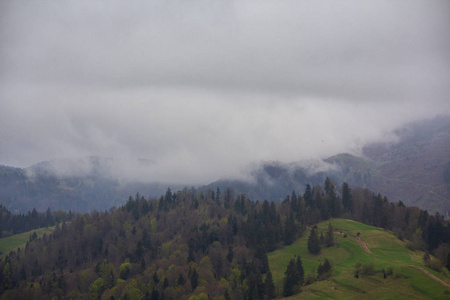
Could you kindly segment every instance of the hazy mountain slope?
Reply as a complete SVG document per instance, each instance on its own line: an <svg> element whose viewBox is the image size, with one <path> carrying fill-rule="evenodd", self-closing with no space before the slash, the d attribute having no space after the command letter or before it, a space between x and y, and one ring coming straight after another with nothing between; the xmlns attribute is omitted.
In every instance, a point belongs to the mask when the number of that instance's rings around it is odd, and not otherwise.
<svg viewBox="0 0 450 300"><path fill-rule="evenodd" d="M99 168L94 168L88 173L71 176L56 175L51 170L51 162L43 162L26 169L14 168L0 165L0 204L4 205L11 211L17 213L24 213L35 208L39 211L45 211L48 207L52 210L70 210L78 212L87 212L108 210L113 206L119 206L124 204L130 195L134 195L138 192L145 196L163 194L167 188L167 184L132 182L121 182L101 172ZM98 165L100 158L90 157L94 165ZM177 185L172 188L179 188Z"/></svg>
<svg viewBox="0 0 450 300"><path fill-rule="evenodd" d="M312 169L297 164L284 164L279 162L265 163L259 168L255 169L252 173L252 180L247 181L229 180L219 180L200 188L204 190L210 189L215 191L218 186L221 190L230 186L237 194L244 194L256 201L261 201L266 200L278 202L283 200L286 196L294 191L303 193L306 184L313 186L317 184L322 184L327 176L333 176L338 174L336 170L333 170L331 164L327 171L310 170Z"/></svg>
<svg viewBox="0 0 450 300"><path fill-rule="evenodd" d="M438 212L447 216L450 210L450 117L441 117L430 121L425 121L407 126L397 131L398 141L392 144L374 144L366 146L363 151L363 156L357 156L346 153L336 155L329 158L324 161L320 170L296 164L268 163L253 172L253 182L218 181L211 184L206 187L214 190L216 186L223 187L230 186L240 193L244 193L257 200L269 199L278 201L294 190L302 193L306 184L322 184L326 177L333 178L339 187L344 181L350 184L369 188L375 192L386 196L392 201L402 201L408 205L421 207L433 213ZM444 173L448 175L444 179Z"/></svg>
<svg viewBox="0 0 450 300"><path fill-rule="evenodd" d="M291 163L272 162L263 164L252 171L250 180L218 180L199 188L203 190L220 188L223 192L228 186L232 188L236 194L245 194L254 200L264 200L279 201L292 192L303 193L306 184L314 185L323 183L326 177L333 178L339 188L343 182L368 188L387 197L392 201L402 201L409 205L414 205L434 213L448 214L450 208L450 117L441 117L407 126L397 131L398 141L392 144L374 144L366 146L361 157L349 154L339 154L322 161L315 161ZM124 203L129 196L138 193L147 196L156 196L164 193L168 186L175 189L180 189L184 186L165 183L145 183L145 178L141 181L124 182L111 175L110 169L115 162L111 159L92 157L76 160L40 163L26 169L22 169L0 166L0 202L13 212L25 212L35 208L43 212L48 206L53 210L62 209L83 212L97 210L101 211Z"/></svg>
<svg viewBox="0 0 450 300"><path fill-rule="evenodd" d="M444 174L450 160L450 118L439 118L432 121L419 123L406 128L399 132L400 139L398 143L388 146L372 145L365 148L363 153L373 162L378 174L378 180L369 186L370 188L386 195L390 198L402 200L409 205L413 205L446 214L450 211L450 180L444 180Z"/></svg>

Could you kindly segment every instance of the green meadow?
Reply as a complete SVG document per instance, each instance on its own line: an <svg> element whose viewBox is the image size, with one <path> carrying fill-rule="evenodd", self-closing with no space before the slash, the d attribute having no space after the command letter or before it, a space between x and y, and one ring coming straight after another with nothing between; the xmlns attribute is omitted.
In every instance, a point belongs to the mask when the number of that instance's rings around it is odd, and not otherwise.
<svg viewBox="0 0 450 300"><path fill-rule="evenodd" d="M305 280L311 272L316 274L317 265L326 258L332 262L333 268L332 276L328 280L318 281L302 287L302 292L288 299L429 299L450 299L450 288L446 287L430 278L420 270L411 267L411 265L422 267L448 284L450 284L450 276L448 272L439 273L424 266L422 258L424 253L420 251L410 251L405 246L405 242L399 240L391 233L379 228L344 219L332 219L317 225L320 237L321 230L324 235L330 222L335 230L334 236L335 245L329 248L323 247L320 254L316 256L309 253L307 249L307 242L310 230L306 230L303 236L290 246L275 251L268 254L268 258L278 295L282 295L282 289L284 273L290 260L297 255L301 257L305 273ZM358 262L365 265L373 264L374 273L370 275L360 275L356 279L355 274L355 266ZM384 278L382 269L393 269L393 274ZM371 253L366 252L363 248L361 240L366 244ZM361 241L357 239L358 233Z"/></svg>
<svg viewBox="0 0 450 300"><path fill-rule="evenodd" d="M39 237L43 235L45 233L51 233L55 227L56 226L52 226L52 227L36 229L24 233L13 235L8 237L0 238L0 254L1 256L13 250L17 250L17 248L25 246L30 237L33 233L34 232L36 232L37 236Z"/></svg>

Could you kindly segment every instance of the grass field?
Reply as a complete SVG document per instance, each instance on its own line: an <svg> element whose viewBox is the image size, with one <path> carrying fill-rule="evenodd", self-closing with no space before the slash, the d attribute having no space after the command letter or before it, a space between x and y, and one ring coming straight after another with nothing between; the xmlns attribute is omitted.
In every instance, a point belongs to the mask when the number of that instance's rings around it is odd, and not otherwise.
<svg viewBox="0 0 450 300"><path fill-rule="evenodd" d="M322 247L320 255L316 256L310 254L307 250L307 241L309 234L309 229L305 232L304 236L291 245L268 254L269 262L278 294L282 295L282 282L287 265L291 259L300 254L305 272L305 278L310 272L315 272L320 261L327 258L333 263L333 274L331 278L302 287L302 292L288 299L292 299L428 299L450 299L450 289L438 283L419 270L412 268L411 265L423 267L431 273L445 282L450 283L449 272L441 274L425 267L422 262L423 252L412 252L405 247L405 242L400 241L392 234L382 229L343 219L334 219L318 224L319 234L321 230L325 234L329 222L335 229L334 239L337 245L329 248ZM374 270L379 271L372 275L362 275L355 279L355 266L358 262L365 264L373 263ZM393 268L393 274L384 279L381 269ZM372 253L366 252L358 241L357 235L359 231L361 239Z"/></svg>
<svg viewBox="0 0 450 300"><path fill-rule="evenodd" d="M3 238L0 239L0 256L1 256L13 250L17 250L18 247L24 247L29 239L31 234L35 231L38 237L43 235L45 233L49 234L48 233L52 232L55 227L53 226L51 227L38 229L15 235Z"/></svg>

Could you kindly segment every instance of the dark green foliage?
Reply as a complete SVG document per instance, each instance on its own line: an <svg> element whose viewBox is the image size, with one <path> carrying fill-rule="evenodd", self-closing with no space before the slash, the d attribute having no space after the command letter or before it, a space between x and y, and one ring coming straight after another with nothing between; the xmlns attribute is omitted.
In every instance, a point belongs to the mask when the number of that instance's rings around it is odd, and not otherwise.
<svg viewBox="0 0 450 300"><path fill-rule="evenodd" d="M231 263L234 257L234 253L232 247L230 246L228 250L227 256L225 257L227 257L227 261Z"/></svg>
<svg viewBox="0 0 450 300"><path fill-rule="evenodd" d="M255 255L255 259L258 259L260 266L259 268L258 268L261 273L267 273L269 270L269 264L266 252L264 248L261 247L263 246L257 246L257 249Z"/></svg>
<svg viewBox="0 0 450 300"><path fill-rule="evenodd" d="M345 181L342 185L342 203L344 211L352 213L353 211L353 201L352 197L351 190L348 183L346 182Z"/></svg>
<svg viewBox="0 0 450 300"><path fill-rule="evenodd" d="M177 285L184 285L185 281L183 274L180 274L177 280Z"/></svg>
<svg viewBox="0 0 450 300"><path fill-rule="evenodd" d="M53 226L58 223L72 220L75 215L71 213L69 214L61 211L53 212L48 208L45 213L39 213L34 209L25 214L12 214L7 208L0 204L0 238L12 235L21 233L35 229Z"/></svg>
<svg viewBox="0 0 450 300"><path fill-rule="evenodd" d="M193 262L195 261L194 250L190 247L189 246L188 254L187 263Z"/></svg>
<svg viewBox="0 0 450 300"><path fill-rule="evenodd" d="M316 228L312 228L308 239L307 245L308 251L312 254L316 255L320 253L320 249L319 240L317 233Z"/></svg>
<svg viewBox="0 0 450 300"><path fill-rule="evenodd" d="M312 190L310 184L307 184L305 190L303 197L307 206L312 207L313 205L313 197Z"/></svg>
<svg viewBox="0 0 450 300"><path fill-rule="evenodd" d="M325 239L325 245L326 247L330 247L334 245L333 228L331 224L332 223L329 223L326 234Z"/></svg>
<svg viewBox="0 0 450 300"><path fill-rule="evenodd" d="M283 282L283 296L288 297L294 294L295 294L295 285L297 284L296 277L296 270L294 260L292 259L289 263L285 272L285 276Z"/></svg>
<svg viewBox="0 0 450 300"><path fill-rule="evenodd" d="M151 298L149 299L154 300L159 300L160 298L158 290L153 290L151 294Z"/></svg>
<svg viewBox="0 0 450 300"><path fill-rule="evenodd" d="M303 285L304 281L304 271L302 262L300 256L297 256L295 267L296 267L296 272L298 285Z"/></svg>
<svg viewBox="0 0 450 300"><path fill-rule="evenodd" d="M116 299L130 297L135 293L150 299L173 298L175 289L179 298L186 298L198 287L207 292L209 298L226 297L225 289L214 289L222 277L229 283L228 296L232 300L241 296L250 299L275 298L275 290L267 259L267 253L293 241L302 234L306 226L332 216L333 196L341 203L330 179L324 191L320 186L307 187L303 197L298 197L294 191L281 203L265 201L254 203L244 195L238 195L235 202L232 190L226 189L222 196L219 190L198 192L194 189L185 189L175 193L168 189L163 197L146 200L138 194L122 207L109 211L75 215L71 221L57 226L53 233L40 238L31 237L26 248L20 252L8 254L0 261L1 293L7 288L12 298L22 298L22 287L37 283L36 298L51 299L72 291L83 298L113 295ZM356 209L352 211L342 203L342 215L360 221L364 216L368 224L378 223L410 240L414 237L431 251L443 244L450 243L449 224L440 215L431 215L416 208L393 205L385 198L363 189L347 189ZM301 258L297 257L292 266L286 269L285 294L297 293L305 280ZM313 228L308 239L308 251L316 254L320 252L317 228ZM320 266L318 273L319 280L332 275L331 265L327 259ZM323 233L323 245L330 246L334 244L332 224ZM126 292L120 287L118 277L126 281ZM42 216L48 220L57 214L49 211ZM355 276L360 276L366 270L356 270ZM308 281L316 280L314 275Z"/></svg>
<svg viewBox="0 0 450 300"><path fill-rule="evenodd" d="M333 183L330 178L327 177L325 181L326 202L329 210L329 214L333 217L339 217L341 213L341 205L340 200L337 195L335 191L335 187Z"/></svg>
<svg viewBox="0 0 450 300"><path fill-rule="evenodd" d="M225 300L231 300L230 293L229 295L228 289L226 289L224 295Z"/></svg>
<svg viewBox="0 0 450 300"><path fill-rule="evenodd" d="M198 274L196 269L194 268L191 273L190 278L192 290L195 290L197 287L199 282L198 281Z"/></svg>
<svg viewBox="0 0 450 300"><path fill-rule="evenodd" d="M371 262L363 264L359 262L355 264L355 274L369 276L373 275L375 273L374 264ZM388 268L388 272L384 271L386 274L386 276L392 275L392 268Z"/></svg>
<svg viewBox="0 0 450 300"><path fill-rule="evenodd" d="M285 276L283 282L283 296L287 297L295 294L299 292L300 288L303 284L304 280L304 272L302 263L300 257L297 257L297 260L292 259L289 263L285 272Z"/></svg>
<svg viewBox="0 0 450 300"><path fill-rule="evenodd" d="M450 251L447 256L447 262L446 267L450 272Z"/></svg>
<svg viewBox="0 0 450 300"><path fill-rule="evenodd" d="M284 233L283 237L284 243L285 245L289 245L292 244L295 238L296 230L297 230L294 218L293 213L291 212L286 220L284 227Z"/></svg>
<svg viewBox="0 0 450 300"><path fill-rule="evenodd" d="M319 264L319 265L317 269L317 278L320 280L322 280L330 277L332 268L330 261L326 258L325 258L324 262Z"/></svg>
<svg viewBox="0 0 450 300"><path fill-rule="evenodd" d="M275 298L275 288L272 276L272 274L269 269L266 275L266 277L264 283L266 299L271 299Z"/></svg>

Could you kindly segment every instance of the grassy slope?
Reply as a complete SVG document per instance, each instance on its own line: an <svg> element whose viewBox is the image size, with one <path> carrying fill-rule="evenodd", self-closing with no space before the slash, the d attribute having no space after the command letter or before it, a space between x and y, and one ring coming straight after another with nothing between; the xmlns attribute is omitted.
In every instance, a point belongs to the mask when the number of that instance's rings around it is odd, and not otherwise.
<svg viewBox="0 0 450 300"><path fill-rule="evenodd" d="M348 234L346 238L337 232L334 236L338 244L338 247L322 248L320 256L314 256L308 253L306 244L308 239L309 231L292 245L268 254L270 266L278 293L282 293L282 282L288 261L296 255L300 255L305 269L305 277L317 268L320 260L327 258L332 261L334 268L333 276L328 280L317 282L301 288L303 292L289 299L326 299L330 298L339 299L419 299L423 298L450 299L449 289L431 279L420 271L410 267L409 265L423 266L422 262L423 252L413 252L408 250L403 242L395 238L395 236L378 228L343 219L334 219L317 225L325 233L329 221L337 231ZM354 267L357 262L366 263L373 262L375 270L392 267L394 271L394 275L384 279L381 272L371 276L360 276L357 280L354 276ZM373 254L368 253L363 250L355 238L358 232ZM426 268L429 271L446 282L450 282L448 274L443 275Z"/></svg>
<svg viewBox="0 0 450 300"><path fill-rule="evenodd" d="M29 239L30 235L34 232L36 232L37 236L41 236L45 233L49 233L56 227L52 226L54 227L42 228L38 229L29 231L27 232L3 238L0 239L0 255L2 255L8 253L13 250L17 250L18 247L22 247L26 245L26 243Z"/></svg>

